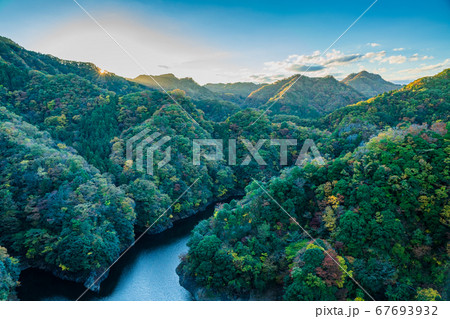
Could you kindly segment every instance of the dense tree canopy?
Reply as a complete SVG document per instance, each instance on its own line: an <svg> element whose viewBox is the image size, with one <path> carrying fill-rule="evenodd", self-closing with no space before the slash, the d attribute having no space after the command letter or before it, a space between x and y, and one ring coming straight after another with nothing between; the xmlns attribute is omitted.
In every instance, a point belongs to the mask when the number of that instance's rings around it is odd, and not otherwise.
<svg viewBox="0 0 450 319"><path fill-rule="evenodd" d="M15 258L11 257L7 254L7 250L3 247L0 247L0 301L11 300L16 300L15 292L14 288L18 285L19 273L20 271L18 266L18 262Z"/></svg>
<svg viewBox="0 0 450 319"><path fill-rule="evenodd" d="M227 204L217 211L213 218L198 225L189 243L190 251L181 266L184 271L193 275L198 284L228 295L232 298L256 292L263 294L268 287L277 286L284 289L284 299L289 300L325 300L370 299L350 277L356 280L373 298L396 300L433 298L429 295L444 293L447 269L447 248L450 175L450 125L439 122L430 127L413 125L400 130L389 130L370 140L368 144L351 153L331 161L325 166L308 165L303 169L297 167L287 170L264 186L270 196L255 182L246 187L247 195L240 203ZM318 240L313 241L306 232Z"/></svg>
<svg viewBox="0 0 450 319"><path fill-rule="evenodd" d="M38 130L4 108L0 108L0 163L2 168L0 172L0 243L8 247L11 253L22 258L25 263L45 268L70 278L76 274L83 280L93 271L104 269L117 257L120 251L128 246L134 239L133 225L135 221L134 202L126 196L125 192L113 184L109 176L100 174L98 170L90 165L72 149L63 144L54 142L48 134Z"/></svg>
<svg viewBox="0 0 450 319"><path fill-rule="evenodd" d="M179 268L182 274L193 278L196 284L228 298L269 298L291 300L358 300L371 298L355 282L359 283L376 299L403 300L437 300L449 298L445 288L448 272L450 138L449 69L433 77L420 79L400 89L360 102L364 97L352 88L331 77L312 79L294 77L266 85L239 83L232 85L209 85L211 91L189 79L177 79L171 75L162 75L171 97L141 77L144 86L101 70L92 64L67 61L26 50L8 39L0 38L0 247L0 259L0 299L13 299L18 279L18 263L51 271L57 276L90 284L134 239L136 234L153 225L148 233L157 233L172 227L174 222L194 214L210 203L245 191L245 199L220 206L212 218L201 222L194 230L188 245L190 249ZM165 147L171 147L171 161L150 175L138 169L136 156L127 160L126 141L146 130L170 138L167 144L153 153L157 162L165 156ZM199 166L193 163L193 144L197 139L223 139L224 158L216 161L201 155ZM310 153L300 167L295 165L305 142L313 140L325 163L319 166ZM295 139L297 145L288 145L285 163L280 162L281 145L269 140ZM211 154L212 148L204 147L202 155ZM269 113L262 112L276 100ZM141 160L146 163L148 159L146 152ZM233 142L237 153L232 155Z"/></svg>

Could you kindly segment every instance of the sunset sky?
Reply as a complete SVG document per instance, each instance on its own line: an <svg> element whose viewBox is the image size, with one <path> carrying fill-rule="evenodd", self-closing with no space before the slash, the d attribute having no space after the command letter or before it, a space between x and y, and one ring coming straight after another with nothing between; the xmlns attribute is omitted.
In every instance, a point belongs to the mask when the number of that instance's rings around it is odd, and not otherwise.
<svg viewBox="0 0 450 319"><path fill-rule="evenodd" d="M401 83L405 83L422 76L435 74L450 66L450 0L411 1L397 0L378 0L373 6L324 56L323 53L374 1L236 1L195 1L77 0L130 54L131 58L72 0L0 0L0 33L28 49L72 60L93 62L101 68L125 77L133 77L144 73L155 74L172 73L179 77L191 77L199 83L248 81L268 82L297 73L313 76L332 75L340 79L353 72L364 70L381 74L385 79Z"/></svg>

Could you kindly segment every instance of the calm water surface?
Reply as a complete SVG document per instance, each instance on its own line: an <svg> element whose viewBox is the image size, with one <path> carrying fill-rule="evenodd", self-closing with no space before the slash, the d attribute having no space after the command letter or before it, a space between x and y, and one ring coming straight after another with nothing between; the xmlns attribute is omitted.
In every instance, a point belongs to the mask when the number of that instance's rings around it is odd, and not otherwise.
<svg viewBox="0 0 450 319"><path fill-rule="evenodd" d="M215 204L208 206L206 210L175 225L175 227L161 234L150 236L145 236L118 261L111 269L108 278L102 283L100 293L88 292L81 300L104 300L117 301L121 300L130 301L146 300L163 301L176 301L191 300L190 293L179 285L179 279L175 271L179 263L179 255L187 252L188 249L186 245L191 231L199 221L213 215ZM49 273L34 269L29 269L22 272L20 277L21 285L18 290L18 295L21 300L75 300L82 294L85 289L83 285L59 279Z"/></svg>

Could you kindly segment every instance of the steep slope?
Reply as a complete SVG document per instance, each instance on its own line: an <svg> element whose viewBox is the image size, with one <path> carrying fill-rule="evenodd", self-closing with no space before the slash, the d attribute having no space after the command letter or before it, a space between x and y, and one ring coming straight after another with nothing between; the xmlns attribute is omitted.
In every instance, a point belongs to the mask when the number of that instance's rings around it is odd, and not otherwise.
<svg viewBox="0 0 450 319"><path fill-rule="evenodd" d="M434 78L417 81L407 88L341 109L319 120L299 120L294 116L279 115L275 124L265 115L254 125L249 125L261 115L261 110L239 110L233 103L204 100L199 103L177 92L172 94L188 115L160 90L146 90L142 86L114 76L103 77L93 65L67 61L27 51L4 39L4 52L0 56L0 104L7 108L0 108L0 165L0 246L8 247L8 252L32 266L50 270L61 277L89 283L133 237L133 223L139 232L158 220L151 232L160 232L172 226L173 222L195 213L208 203L227 196L248 185L252 177L261 180L269 180L280 172L278 148L266 145L260 149L268 165L260 165L253 160L248 166L228 166L223 162L204 160L200 166L192 165L192 140L200 138L246 138L254 143L259 139L293 138L300 142L298 146L289 148L288 159L290 163L297 158L302 142L308 138L315 139L321 152L325 147L330 159L346 151L353 152L357 146L379 132L386 125L395 125L402 121L432 124L430 133L423 127L411 127L413 133L419 130L420 138L443 145L441 138L433 136L446 131L445 124L432 122L448 119L448 71ZM171 137L172 161L151 176L136 169L135 161L127 162L125 147L127 140L146 129ZM308 110L316 116L330 111L337 105L322 103L325 98L312 95L310 91L325 92L338 100L340 89L349 94L356 91L332 78L310 79L299 91L307 102L302 110ZM261 277L272 279L274 260L282 253L285 243L274 241L277 251L273 259L261 254L262 269L240 246L235 249L237 266L251 260L250 270L255 273L264 270L253 286L262 287ZM335 187L334 173L344 174L352 168L354 161L349 161L346 170L337 162L330 171L314 173L316 189L330 189L324 177ZM257 244L252 238L238 237L253 226L250 218L230 231L236 242ZM240 164L248 154L247 148L238 141L237 158ZM158 218L198 177L198 181L162 218ZM307 210L303 216L315 226L320 222L320 214L314 217L307 215L319 211ZM421 201L434 200L445 190L425 194ZM273 97L292 82L287 81L273 87ZM236 281L229 280L230 287L242 287L241 278L248 280L247 273ZM446 163L441 154L433 151L437 162ZM300 265L305 251L301 251L294 262ZM332 246L336 254L344 258L341 248ZM324 130L305 128L300 125L316 125ZM276 236L284 231L283 225L277 225ZM289 103L300 97L285 95ZM156 150L155 155L159 160L165 155ZM427 235L419 235L426 247ZM265 234L266 224L256 230ZM217 257L226 261L228 257L221 253ZM201 124L195 126L188 114ZM364 162L369 170L373 167L371 162ZM432 152L427 149L419 149L419 153ZM298 284L305 278L297 274ZM355 180L364 183L355 172ZM348 179L340 184L351 183L355 181ZM307 198L314 199L312 189ZM329 207L337 201L331 197ZM206 119L224 122L214 124ZM199 87L194 81L193 92ZM289 242L296 242L297 238L289 238ZM296 180L300 186L304 180ZM278 190L283 193L288 187ZM437 183L425 187L436 187Z"/></svg>
<svg viewBox="0 0 450 319"><path fill-rule="evenodd" d="M450 69L433 76L420 79L399 90L383 94L375 98L340 109L312 124L324 129L321 136L313 137L327 162L324 166L311 165L284 170L279 178L272 178L264 187L270 196L255 182L246 187L247 196L241 201L223 205L210 220L199 224L193 232L188 244L190 248L177 269L182 285L200 299L216 299L355 300L370 299L341 269L346 270L377 300L448 300L449 293L446 275L448 268L447 240L450 211L449 197L450 119L449 97L450 91ZM230 128L234 131L250 130L251 126L233 123ZM315 241L305 234L297 223L309 232ZM289 116L281 127L291 122ZM290 219L287 212L296 220Z"/></svg>
<svg viewBox="0 0 450 319"><path fill-rule="evenodd" d="M0 101L12 111L24 117L27 121L41 129L50 132L53 138L73 147L94 166L104 172L112 170L109 158L111 151L111 140L121 134L121 132L150 118L156 110L167 104L174 103L165 93L142 86L111 74L100 74L98 68L92 64L67 61L26 50L6 38L0 38ZM199 122L203 121L203 114L196 109L188 99L178 96L179 102ZM226 115L230 106L224 104L223 111ZM216 106L219 102L211 101L211 106Z"/></svg>
<svg viewBox="0 0 450 319"><path fill-rule="evenodd" d="M202 100L198 100L194 102L197 108L205 113L205 119L216 122L220 122L226 120L230 116L236 113L242 109L236 104L230 101L213 99L215 100L207 99Z"/></svg>
<svg viewBox="0 0 450 319"><path fill-rule="evenodd" d="M71 148L52 140L47 132L42 132L5 108L0 106L0 195L0 246L6 247L11 255L20 257L21 264L48 270L60 277L91 285L98 274L102 273L134 239L134 225L135 221L134 202L126 196L124 191L114 186L109 176L101 175L97 169L91 166Z"/></svg>
<svg viewBox="0 0 450 319"><path fill-rule="evenodd" d="M206 160L202 159L199 165L193 164L193 139L212 139L211 133L195 123L175 105L168 104L164 106L149 119L142 123L122 132L121 136L113 139L111 158L114 172L129 196L136 202L137 226L138 230L144 230L156 221L159 221L147 233L158 233L172 227L173 222L195 214L204 207L223 196L229 196L234 191L234 183L232 171L223 161ZM147 129L152 133L156 132L169 139L164 147L171 147L171 159L166 165L154 171L152 175L138 169L135 156L130 163L126 157L126 144L128 139ZM158 159L164 158L163 149L155 151L154 156ZM161 216L170 205L176 202L168 214ZM143 162L147 162L147 156L143 156ZM189 106L193 108L192 104L185 106ZM183 194L189 188L188 192Z"/></svg>
<svg viewBox="0 0 450 319"><path fill-rule="evenodd" d="M316 118L320 116L331 112L341 107L360 101L364 99L362 95L352 88L338 81L334 78L330 76L322 78L310 78L303 76L296 75L289 78L278 81L272 84L268 84L253 92L249 95L245 103L248 106L261 109L265 109L273 104L268 113L274 115L281 114L296 115L302 118Z"/></svg>
<svg viewBox="0 0 450 319"><path fill-rule="evenodd" d="M429 125L437 121L450 122L450 69L447 69L434 76L421 78L409 84L401 89L386 93L362 102L342 108L322 118L317 121L319 128L328 130L333 133L327 143L327 151L337 156L343 152L351 151L387 126L394 127L402 123L424 124Z"/></svg>
<svg viewBox="0 0 450 319"><path fill-rule="evenodd" d="M236 83L209 83L203 86L214 93L219 94L222 99L234 102L240 104L245 101L246 98L254 91L260 88L266 84L257 84L250 82L238 82Z"/></svg>
<svg viewBox="0 0 450 319"><path fill-rule="evenodd" d="M150 117L156 109L169 102L166 95L157 91L143 91L122 95L115 92L103 89L87 79L74 74L67 74L47 75L33 70L26 73L28 79L21 88L13 91L0 90L0 101L9 106L10 110L22 116L29 122L51 133L53 138L60 140L73 147L92 164L105 173L110 167L109 156L111 149L110 141L116 136L120 136L121 131ZM22 69L16 68L15 72L9 72L9 77L14 81L23 74Z"/></svg>
<svg viewBox="0 0 450 319"><path fill-rule="evenodd" d="M69 61L27 50L17 44L11 40L0 36L0 83L5 86L14 89L18 88L29 80L27 76L28 71L33 70L42 72L49 75L70 74L75 74L88 80L100 87L120 93L131 93L142 89L140 86L112 73L102 73L100 69L91 63ZM22 73L22 77L12 82L10 73L18 70Z"/></svg>
<svg viewBox="0 0 450 319"><path fill-rule="evenodd" d="M156 90L122 94L103 89L85 78L72 73L51 75L31 70L26 73L29 79L23 84L21 89L13 92L0 87L0 102L41 129L49 132L53 138L74 148L94 166L104 172L112 173L126 194L137 201L137 229L143 230L154 222L159 215L193 182L193 176L199 177L202 182L197 187L202 189L192 195L186 194L176 208L156 225L148 233L159 232L172 226L172 222L193 214L214 199L226 194L233 187L229 168L225 168L223 164L214 162L194 167L188 156L192 150L192 139L197 138L211 138L211 134L202 127L211 127L204 119L204 113L196 108L190 99L181 94L173 94L179 105L175 104L166 94ZM160 170L153 176L137 171L135 165L131 168L125 165L125 144L127 139L147 128L152 132L159 132L177 141L173 156L173 165ZM15 78L20 77L25 65L9 73L9 78L16 82ZM200 125L194 123L190 116L196 120ZM186 177L186 171L192 172Z"/></svg>
<svg viewBox="0 0 450 319"><path fill-rule="evenodd" d="M15 289L19 284L19 274L20 272L18 260L14 258L9 256L5 248L0 246L0 301L12 300L16 300L16 296Z"/></svg>
<svg viewBox="0 0 450 319"><path fill-rule="evenodd" d="M0 138L1 149L0 160L0 245L8 248L9 254L20 257L25 264L47 270L63 278L84 282L88 286L134 237L134 225L139 232L158 221L148 233L157 233L171 227L173 222L196 213L209 203L232 192L234 188L231 169L218 162L213 161L196 166L192 164L192 139L197 138L211 138L211 133L203 128L212 129L202 113L184 94L173 94L183 110L161 91L145 90L143 86L121 80L137 90L118 89L113 85L102 87L96 78L90 78L90 67L63 73L52 65L60 66L58 60L27 51L8 42L9 49L1 55L12 62L0 61ZM135 162L126 163L125 143L130 138L145 129L162 133L173 140L172 162L152 175L136 170ZM199 182L183 194L197 177ZM169 206L182 194L182 198L167 211ZM28 62L13 61L21 56L25 57ZM195 119L200 125L195 124L189 116ZM97 167L106 174L101 176ZM165 211L164 218L158 218ZM72 66L76 62L66 62Z"/></svg>
<svg viewBox="0 0 450 319"><path fill-rule="evenodd" d="M189 96L195 99L211 99L216 98L216 95L206 88L201 86L197 83L191 78L183 78L179 79L172 74L165 74L161 75L150 76L146 75L141 75L132 80L132 81L146 86L154 89L161 90L160 85L167 91L171 91L176 89L183 90Z"/></svg>
<svg viewBox="0 0 450 319"><path fill-rule="evenodd" d="M283 171L279 178L274 178L262 187L256 181L246 188L247 194L242 201L223 205L210 220L200 223L194 230L188 245L190 249L177 270L182 284L200 299L218 299L351 300L370 300L371 296L377 300L436 300L448 298L445 275L448 265L447 241L449 234L448 226L450 210L448 194L450 181L450 142L449 125L443 130L435 131L414 125L403 130L389 130L372 139L367 145L322 166L307 165L304 169L297 167ZM371 295L356 286L349 274Z"/></svg>
<svg viewBox="0 0 450 319"><path fill-rule="evenodd" d="M383 93L402 88L402 85L398 85L387 81L383 79L380 75L367 72L368 71L360 71L362 72L349 74L345 79L340 82L350 86L362 94L367 98L370 98Z"/></svg>

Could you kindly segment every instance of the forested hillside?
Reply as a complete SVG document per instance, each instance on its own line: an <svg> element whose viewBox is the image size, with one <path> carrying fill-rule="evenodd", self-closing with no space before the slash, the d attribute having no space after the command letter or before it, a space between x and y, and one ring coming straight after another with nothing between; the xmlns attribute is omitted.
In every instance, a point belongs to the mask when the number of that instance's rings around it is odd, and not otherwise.
<svg viewBox="0 0 450 319"><path fill-rule="evenodd" d="M29 51L25 49L9 39L0 36L0 63L1 67L0 76L0 84L11 89L19 89L29 81L28 71L33 70L51 75L66 74L72 74L80 76L105 89L113 90L119 93L126 93L141 90L140 85L133 83L111 73L100 73L101 70L92 63L77 62L64 60L51 56ZM12 72L16 73L20 73L21 76L11 75Z"/></svg>
<svg viewBox="0 0 450 319"><path fill-rule="evenodd" d="M254 91L265 85L266 84L258 84L250 82L239 82L237 83L209 83L203 86L211 91L217 94L219 94L222 99L227 100L234 102L238 104L242 104L249 95Z"/></svg>
<svg viewBox="0 0 450 319"><path fill-rule="evenodd" d="M301 118L316 118L333 111L341 107L360 101L364 99L363 95L345 84L341 83L334 78L330 76L322 78L310 78L296 74L295 76L266 85L251 93L248 97L245 103L248 107L253 107L265 110L270 106L269 114L282 114L295 115Z"/></svg>
<svg viewBox="0 0 450 319"><path fill-rule="evenodd" d="M183 112L175 105L166 105L154 113L150 119L124 132L121 137L112 140L112 150L111 159L114 165L112 171L117 178L119 184L124 186L128 194L136 203L136 210L138 218L137 226L141 231L148 227L190 186L198 179L196 183L189 190L175 205L169 214L165 215L149 232L154 233L160 232L172 226L172 222L191 215L197 212L211 202L219 198L229 196L235 188L235 181L230 167L226 166L225 162L205 161L197 166L192 163L192 139L211 139L211 134L202 127L208 127L208 123L198 120L202 125L197 125ZM171 138L172 158L171 162L154 172L153 176L149 176L146 172L138 172L134 165L131 169L126 165L125 146L128 139L147 128L160 133ZM189 101L180 101L191 114L198 112ZM155 153L156 158L164 158L160 150Z"/></svg>
<svg viewBox="0 0 450 319"><path fill-rule="evenodd" d="M132 80L134 82L139 83L148 87L159 90L166 89L164 90L171 91L177 89L183 90L187 95L193 98L198 99L214 99L216 96L211 91L206 88L201 86L197 83L191 78L183 78L179 79L172 74L166 74L162 75L156 75L152 76L146 75L141 75Z"/></svg>
<svg viewBox="0 0 450 319"><path fill-rule="evenodd" d="M350 86L365 96L366 98L370 98L383 93L390 91L396 90L401 88L402 86L387 81L383 79L380 75L367 72L368 71L362 71L358 73L353 73L349 75L340 82Z"/></svg>
<svg viewBox="0 0 450 319"><path fill-rule="evenodd" d="M8 248L9 254L20 257L22 264L41 268L51 271L61 277L91 284L98 272L103 271L134 239L133 227L135 222L134 201L128 198L123 190L114 186L110 176L103 175L69 147L64 144L53 141L48 133L40 131L20 118L1 107L0 112L0 163L2 168L0 174L0 212L0 243Z"/></svg>
<svg viewBox="0 0 450 319"><path fill-rule="evenodd" d="M16 296L15 289L19 284L18 280L20 271L18 265L18 260L9 256L6 249L4 247L0 247L0 301L9 300L16 300Z"/></svg>
<svg viewBox="0 0 450 319"><path fill-rule="evenodd" d="M431 125L436 121L448 122L450 118L450 70L448 69L432 77L421 78L398 90L383 94L369 100L342 108L318 120L315 125L319 128L329 130L332 134L327 143L327 151L337 156L353 150L359 145L367 141L372 136L386 127L396 127L405 123L426 124Z"/></svg>
<svg viewBox="0 0 450 319"><path fill-rule="evenodd" d="M338 110L309 125L323 130L323 136L316 136L320 150L328 161L325 166L310 165L285 170L281 175L264 184L255 181L246 187L247 195L242 201L224 205L215 214L213 218L198 225L191 238L189 251L178 268L181 283L199 299L369 300L433 300L448 299L448 256L450 172L449 119L449 69L435 76L420 79L401 89ZM302 123L293 117L278 118L281 123ZM359 283L367 292L362 290L355 282Z"/></svg>
<svg viewBox="0 0 450 319"><path fill-rule="evenodd" d="M450 208L448 199L450 162L449 126L439 122L429 129L415 125L399 130L389 130L380 134L364 146L321 167L308 165L302 169L297 167L286 170L278 177L261 187L258 181L246 187L247 195L240 203L226 204L215 213L214 217L199 224L194 231L189 244L190 249L178 269L185 286L198 295L198 286L207 289L206 298L247 299L322 300L371 300L370 296L354 283L352 276L375 300L437 300L448 293L445 289L448 272L447 236Z"/></svg>
<svg viewBox="0 0 450 319"><path fill-rule="evenodd" d="M115 91L115 80L102 74L94 67L97 77L93 80L89 72L63 73L49 66L71 64L52 57L38 55L40 70L52 70L48 72L34 69L35 54L8 42L12 49L20 52L21 65L15 66L15 58L0 65L0 72L3 76L0 87L2 152L1 156L2 170L0 179L3 191L1 211L2 227L0 244L7 247L10 254L19 257L22 264L51 271L60 277L82 282L88 287L96 278L133 240L135 230L140 233L153 223L194 181L199 180L148 233L157 233L171 227L173 222L194 214L212 201L233 194L234 180L230 168L219 162L213 162L194 167L191 160L192 138L210 138L211 125L203 119L204 113L196 108L182 90L171 92L183 110L161 91L150 91L120 78L126 86ZM145 128L172 137L173 161L153 176L137 171L135 165L129 167L125 162L125 141ZM10 53L6 57L16 57ZM196 118L196 124L190 117Z"/></svg>
<svg viewBox="0 0 450 319"><path fill-rule="evenodd" d="M0 299L14 299L20 268L33 267L52 272L56 276L90 285L140 233L152 225L150 235L172 227L174 222L195 214L211 203L246 192L244 200L225 205L209 220L201 222L192 235L189 252L178 269L184 284L191 290L200 290L229 299L369 299L349 277L349 273L377 299L445 299L448 295L444 288L447 271L447 241L449 220L449 69L433 77L420 79L402 88L367 100L353 88L332 78L301 78L288 90L296 77L261 86L249 83L200 86L190 78L178 79L169 74L156 78L170 92L171 98L142 75L137 82L102 71L93 64L67 61L26 50L7 38L0 39ZM171 161L151 175L137 169L136 159L127 161L126 141L146 130L170 137ZM200 166L192 163L194 139L223 139L225 156L219 162L202 158ZM301 168L294 165L306 140L313 140L326 163L323 167L313 163ZM271 139L296 139L297 145L288 147L286 163L280 164L280 145L270 143ZM258 183L266 188L273 198L318 240L313 242L262 190ZM261 140L259 152L263 161L248 160L249 150ZM236 140L236 163L230 163L229 140ZM155 160L165 157L162 150L155 150ZM283 94L265 115L264 110Z"/></svg>

